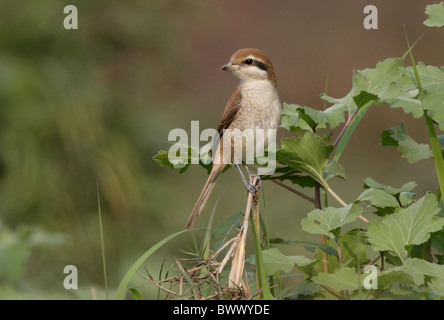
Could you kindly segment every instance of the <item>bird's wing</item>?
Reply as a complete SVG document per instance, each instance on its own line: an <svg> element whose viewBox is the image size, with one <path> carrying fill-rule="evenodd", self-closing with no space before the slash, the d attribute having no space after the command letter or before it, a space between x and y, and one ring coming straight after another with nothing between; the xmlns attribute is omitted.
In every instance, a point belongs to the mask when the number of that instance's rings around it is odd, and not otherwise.
<svg viewBox="0 0 444 320"><path fill-rule="evenodd" d="M242 99L241 90L240 86L238 86L228 101L223 114L222 120L221 120L217 129L218 133L221 138L223 134L223 130L228 128L236 117L241 107L241 101Z"/></svg>

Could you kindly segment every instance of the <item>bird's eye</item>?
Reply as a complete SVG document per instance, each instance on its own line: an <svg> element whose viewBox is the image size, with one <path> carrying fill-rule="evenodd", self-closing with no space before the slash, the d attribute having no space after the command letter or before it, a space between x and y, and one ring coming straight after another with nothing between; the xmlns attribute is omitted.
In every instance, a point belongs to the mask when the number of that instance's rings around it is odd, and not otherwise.
<svg viewBox="0 0 444 320"><path fill-rule="evenodd" d="M252 59L249 59L245 60L245 62L247 65L251 65L253 62L253 60Z"/></svg>

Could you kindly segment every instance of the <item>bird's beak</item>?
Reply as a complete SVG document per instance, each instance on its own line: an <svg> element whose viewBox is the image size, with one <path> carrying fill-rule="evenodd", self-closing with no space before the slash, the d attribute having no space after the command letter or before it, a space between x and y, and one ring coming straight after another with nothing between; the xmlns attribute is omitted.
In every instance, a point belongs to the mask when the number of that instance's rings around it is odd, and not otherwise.
<svg viewBox="0 0 444 320"><path fill-rule="evenodd" d="M222 66L221 70L226 71L236 71L240 69L240 66L238 65L233 64L230 62Z"/></svg>

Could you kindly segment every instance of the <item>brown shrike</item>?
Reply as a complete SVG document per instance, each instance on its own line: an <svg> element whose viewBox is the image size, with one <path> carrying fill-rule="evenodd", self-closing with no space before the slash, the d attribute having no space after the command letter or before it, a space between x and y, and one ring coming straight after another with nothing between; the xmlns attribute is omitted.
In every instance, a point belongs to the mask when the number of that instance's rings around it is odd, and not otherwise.
<svg viewBox="0 0 444 320"><path fill-rule="evenodd" d="M257 129L267 130L271 129L276 130L279 123L282 107L276 87L276 79L272 64L267 55L258 49L248 48L239 50L232 55L229 62L221 68L225 71L231 71L241 81L228 101L224 111L222 119L217 129L220 139L213 160L213 165L207 181L197 201L187 224L188 229L192 228L197 217L203 209L223 169L233 160L232 143L223 143L225 137L229 136L224 132L242 132L249 130L253 133ZM237 168L248 191L255 194L256 189L247 182L238 164L234 163ZM242 153L245 154L246 141L242 140ZM266 138L263 143L264 148L268 143ZM228 153L227 144L231 149ZM230 134L231 140L235 139Z"/></svg>

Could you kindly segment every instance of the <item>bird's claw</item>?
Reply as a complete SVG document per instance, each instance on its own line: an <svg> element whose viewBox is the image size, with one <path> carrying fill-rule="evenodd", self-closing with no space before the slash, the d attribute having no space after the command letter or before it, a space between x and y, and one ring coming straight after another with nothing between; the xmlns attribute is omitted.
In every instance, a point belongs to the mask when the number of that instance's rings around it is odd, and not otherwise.
<svg viewBox="0 0 444 320"><path fill-rule="evenodd" d="M252 197L255 197L258 190L258 188L256 186L249 184L250 185L246 186L247 196L249 192L250 193L254 196Z"/></svg>
<svg viewBox="0 0 444 320"><path fill-rule="evenodd" d="M256 183L255 185L251 184L249 184L246 186L247 192L247 196L249 191L253 196L254 197L256 197L256 195L260 188L262 184L262 181L258 175L253 174L251 175L250 176L250 181L254 180L251 178L256 177L257 177Z"/></svg>

